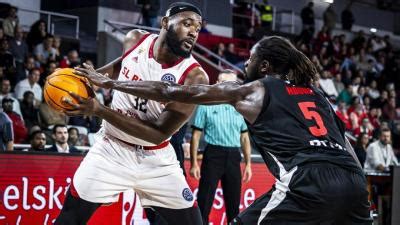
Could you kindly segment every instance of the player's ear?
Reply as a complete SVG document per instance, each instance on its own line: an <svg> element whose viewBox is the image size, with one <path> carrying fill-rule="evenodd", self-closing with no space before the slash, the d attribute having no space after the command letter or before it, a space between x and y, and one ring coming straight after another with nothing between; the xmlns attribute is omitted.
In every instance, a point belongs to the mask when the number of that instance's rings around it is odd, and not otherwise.
<svg viewBox="0 0 400 225"><path fill-rule="evenodd" d="M259 69L261 74L267 74L270 69L270 63L266 60L262 60L260 64L260 65Z"/></svg>
<svg viewBox="0 0 400 225"><path fill-rule="evenodd" d="M161 23L161 28L167 30L168 28L169 17L164 16L163 18L162 16Z"/></svg>

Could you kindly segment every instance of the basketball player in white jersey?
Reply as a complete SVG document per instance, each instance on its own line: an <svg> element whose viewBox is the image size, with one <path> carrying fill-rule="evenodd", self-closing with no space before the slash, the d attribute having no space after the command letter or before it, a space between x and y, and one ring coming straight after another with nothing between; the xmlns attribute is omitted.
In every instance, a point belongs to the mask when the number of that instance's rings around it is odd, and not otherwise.
<svg viewBox="0 0 400 225"><path fill-rule="evenodd" d="M198 225L202 224L200 214L195 204L193 195L186 181L178 162L173 148L169 143L169 139L191 115L195 106L187 104L175 103L162 104L158 102L115 91L110 109L101 105L93 98L87 106L92 109L90 114L98 116L104 119L103 125L97 136L96 142L82 162L75 174L72 183L65 199L63 208L55 223L57 225L76 225L86 224L91 216L100 205L118 201L119 194L132 188L137 193L143 206L154 208L170 225L189 224ZM160 81L165 80L187 85L194 84L208 84L207 76L195 59L190 55L199 33L202 19L200 9L188 3L173 3L161 21L162 28L159 35L152 34L138 30L130 31L125 38L123 55L108 65L96 71L103 73L108 73L110 77L121 81L140 80ZM89 113L78 109L79 105L73 105L79 110L66 112L71 115Z"/></svg>

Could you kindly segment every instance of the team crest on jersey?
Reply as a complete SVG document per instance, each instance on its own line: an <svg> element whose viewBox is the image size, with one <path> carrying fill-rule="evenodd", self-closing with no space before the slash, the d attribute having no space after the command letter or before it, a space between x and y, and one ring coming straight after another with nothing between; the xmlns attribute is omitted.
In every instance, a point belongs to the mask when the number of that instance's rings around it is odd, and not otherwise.
<svg viewBox="0 0 400 225"><path fill-rule="evenodd" d="M163 81L167 81L174 82L175 84L176 80L176 79L174 75L169 73L165 74L161 77L162 82Z"/></svg>
<svg viewBox="0 0 400 225"><path fill-rule="evenodd" d="M193 199L193 195L190 189L188 188L184 188L182 192L182 194L183 198L187 201L192 201Z"/></svg>

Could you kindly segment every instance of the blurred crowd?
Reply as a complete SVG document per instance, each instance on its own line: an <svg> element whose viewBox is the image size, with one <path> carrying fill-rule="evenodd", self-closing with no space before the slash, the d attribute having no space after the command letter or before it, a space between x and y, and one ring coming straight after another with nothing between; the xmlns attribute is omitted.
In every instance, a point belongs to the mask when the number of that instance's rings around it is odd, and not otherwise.
<svg viewBox="0 0 400 225"><path fill-rule="evenodd" d="M3 149L12 150L15 144L28 144L33 142L35 138L40 139L45 135L45 143L40 147L33 146L28 150L44 150L44 144L49 145L55 144L59 148L59 152L74 152L73 146L88 146L91 139L91 133L95 133L100 127L100 119L85 116L69 117L63 113L54 110L47 105L43 97L43 87L47 76L54 72L56 68L72 68L79 65L83 62L93 65L90 60L81 60L78 49L71 48L65 52L62 51L63 39L48 33L46 21L40 20L36 21L28 30L23 30L19 23L16 7L9 7L8 15L2 22L0 29L0 98L2 115L0 123L1 129L0 147ZM97 97L101 103L109 101L109 94L98 88L95 88ZM56 133L61 129L63 134L58 139Z"/></svg>
<svg viewBox="0 0 400 225"><path fill-rule="evenodd" d="M393 48L388 36L382 37L374 34L367 37L362 30L351 40L347 40L345 35L331 35L327 26L323 26L316 36L309 37L303 33L296 40L297 47L310 58L317 68L319 75L319 80L314 84L322 90L335 106L337 114L344 123L349 134L357 138L356 144L357 153L361 162L366 162L365 166L370 167L371 159L368 159L368 146L381 138L382 131L388 131L391 137L388 144L395 149L391 151L399 155L400 143L400 113L398 92L400 87L400 56ZM368 138L363 143L362 138L365 134Z"/></svg>

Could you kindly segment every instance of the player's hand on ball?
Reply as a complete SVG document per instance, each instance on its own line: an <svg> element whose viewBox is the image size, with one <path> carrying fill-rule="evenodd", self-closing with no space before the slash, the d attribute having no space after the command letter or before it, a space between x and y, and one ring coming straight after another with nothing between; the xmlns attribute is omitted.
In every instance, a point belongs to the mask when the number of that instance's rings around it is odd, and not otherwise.
<svg viewBox="0 0 400 225"><path fill-rule="evenodd" d="M108 74L103 75L103 74L96 72L94 68L91 66L85 63L83 63L84 68L76 67L74 69L74 74L80 76L87 78L90 82L97 86L104 88L112 88L112 81L108 76Z"/></svg>
<svg viewBox="0 0 400 225"><path fill-rule="evenodd" d="M82 115L86 115L89 116L94 115L96 111L100 108L100 103L94 98L83 99L78 95L72 92L68 93L79 103L74 103L71 99L67 98L63 99L64 103L69 105L74 109L70 110L65 110L64 113L70 116Z"/></svg>
<svg viewBox="0 0 400 225"><path fill-rule="evenodd" d="M190 175L196 179L197 180L201 179L200 178L200 169L198 165L195 165L191 167L190 170Z"/></svg>

